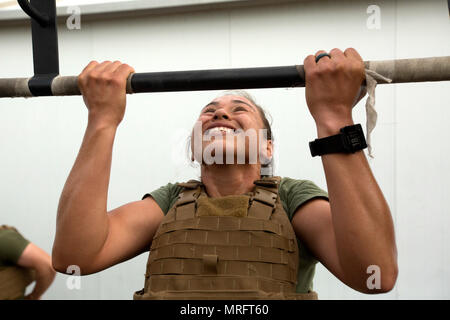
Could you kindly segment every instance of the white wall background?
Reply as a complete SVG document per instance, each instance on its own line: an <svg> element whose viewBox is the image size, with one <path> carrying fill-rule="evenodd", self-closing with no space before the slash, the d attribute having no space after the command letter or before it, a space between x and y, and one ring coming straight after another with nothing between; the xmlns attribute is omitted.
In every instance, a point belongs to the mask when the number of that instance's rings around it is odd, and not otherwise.
<svg viewBox="0 0 450 320"><path fill-rule="evenodd" d="M366 60L450 55L448 6L446 0L412 1L385 1L314 1L236 9L226 9L90 22L82 21L81 30L68 30L64 24L59 25L60 70L62 75L76 75L91 60L120 60L134 66L137 72L302 64L305 57L321 49L355 47ZM399 276L396 286L390 293L376 296L361 294L344 285L319 264L314 283L321 299L450 299L450 255L449 244L450 210L448 206L450 171L449 120L449 82L379 86L377 93L378 124L373 133L374 158L370 164L390 206L394 218L399 257ZM78 151L86 125L87 113L81 97L0 99L0 222L16 226L30 240L50 253L54 237L56 213L59 196ZM126 116L119 129L115 143L108 204L110 209L141 198L143 194L169 182L182 181L196 176L197 171L189 166L184 151L186 138L201 107L219 92L203 92L129 95ZM272 116L277 154L276 174L314 181L326 190L326 184L321 160L309 156L308 142L315 138L316 130L304 100L304 89L250 90ZM143 255L99 273L81 278L81 290L69 290L66 286L67 276L59 274L43 299L131 299L134 291L142 288L147 254ZM31 33L27 25L12 27L0 26L0 77L32 76ZM368 5L378 5L381 10L381 30L371 30L366 27ZM365 127L364 101L354 109L354 119Z"/></svg>

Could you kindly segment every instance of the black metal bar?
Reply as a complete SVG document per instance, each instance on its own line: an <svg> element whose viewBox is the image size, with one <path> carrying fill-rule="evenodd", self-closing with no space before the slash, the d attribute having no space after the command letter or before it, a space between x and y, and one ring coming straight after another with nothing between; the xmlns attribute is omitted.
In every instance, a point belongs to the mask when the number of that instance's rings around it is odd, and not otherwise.
<svg viewBox="0 0 450 320"><path fill-rule="evenodd" d="M190 71L163 72L147 73L138 73L134 74L131 80L131 85L133 93L146 92L192 91L199 90L216 90L239 89L266 88L293 87L297 87L304 86L305 81L302 73L303 69L296 66L281 66L279 67L245 68L227 69L198 70Z"/></svg>
<svg viewBox="0 0 450 320"><path fill-rule="evenodd" d="M23 10L31 17L33 51L34 77L29 82L29 89L34 96L45 96L52 95L51 85L53 80L59 73L58 39L57 38L56 11L56 4L55 0L29 0L18 0Z"/></svg>
<svg viewBox="0 0 450 320"><path fill-rule="evenodd" d="M304 66L300 65L293 66L223 69L143 73L135 73L130 75L127 80L127 93L186 91L239 89L269 88L292 87L305 87L305 79ZM377 73L381 78L381 83L390 79L389 83L399 83L441 81L450 81L450 56L374 61L364 61L366 70ZM35 96L29 91L29 78L0 78L0 97L30 97ZM61 96L81 94L78 84L77 76L56 76L52 82L52 91L47 95Z"/></svg>

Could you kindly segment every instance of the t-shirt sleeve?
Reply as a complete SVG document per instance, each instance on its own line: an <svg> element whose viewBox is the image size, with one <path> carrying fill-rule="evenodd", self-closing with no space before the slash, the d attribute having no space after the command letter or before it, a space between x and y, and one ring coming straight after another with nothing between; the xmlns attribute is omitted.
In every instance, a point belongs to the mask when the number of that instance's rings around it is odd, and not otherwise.
<svg viewBox="0 0 450 320"><path fill-rule="evenodd" d="M299 207L309 201L313 199L318 198L324 199L328 201L328 193L324 190L319 187L313 182L309 180L300 180L288 178L283 178L280 184L280 197L283 203L284 208L290 220L292 220L294 214Z"/></svg>
<svg viewBox="0 0 450 320"><path fill-rule="evenodd" d="M144 195L142 199L144 199L151 196L160 207L162 211L166 214L174 204L176 201L180 192L181 192L182 188L176 184L168 183L168 184L157 189L151 192Z"/></svg>
<svg viewBox="0 0 450 320"><path fill-rule="evenodd" d="M0 262L3 264L16 264L22 254L24 250L30 242L26 239L18 232L12 229L0 229Z"/></svg>

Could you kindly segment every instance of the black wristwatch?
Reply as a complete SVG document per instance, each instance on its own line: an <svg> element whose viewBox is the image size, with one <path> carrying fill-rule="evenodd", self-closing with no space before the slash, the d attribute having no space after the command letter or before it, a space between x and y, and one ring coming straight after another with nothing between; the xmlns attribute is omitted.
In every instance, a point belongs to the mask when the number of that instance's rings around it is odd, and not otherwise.
<svg viewBox="0 0 450 320"><path fill-rule="evenodd" d="M319 139L315 139L309 143L310 150L313 157L331 153L354 153L367 147L366 141L364 135L362 128L360 124L348 126L341 128L339 134Z"/></svg>

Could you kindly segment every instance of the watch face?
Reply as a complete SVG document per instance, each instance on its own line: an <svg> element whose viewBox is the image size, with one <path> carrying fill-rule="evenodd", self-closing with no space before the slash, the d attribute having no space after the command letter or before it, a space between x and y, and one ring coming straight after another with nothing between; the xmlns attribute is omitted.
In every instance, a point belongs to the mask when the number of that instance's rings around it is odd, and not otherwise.
<svg viewBox="0 0 450 320"><path fill-rule="evenodd" d="M360 124L358 124L358 125L346 127L342 129L342 133L344 148L349 152L354 152L358 151L367 147L362 128Z"/></svg>
<svg viewBox="0 0 450 320"><path fill-rule="evenodd" d="M353 132L349 134L348 137L349 142L352 147L352 149L359 148L362 146L361 136L359 132Z"/></svg>

